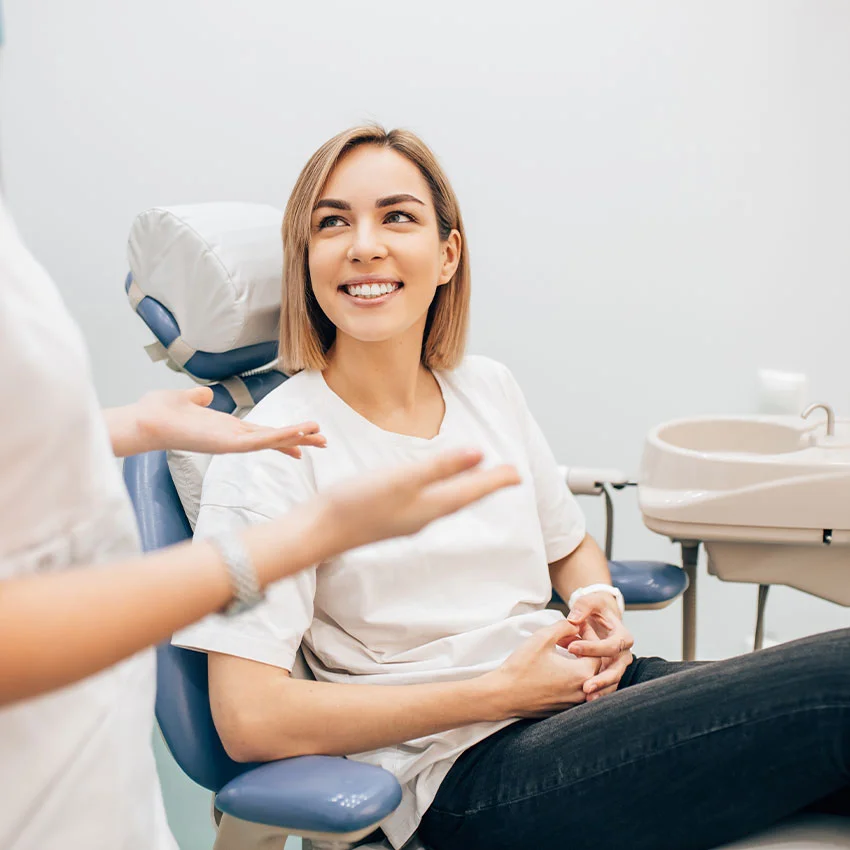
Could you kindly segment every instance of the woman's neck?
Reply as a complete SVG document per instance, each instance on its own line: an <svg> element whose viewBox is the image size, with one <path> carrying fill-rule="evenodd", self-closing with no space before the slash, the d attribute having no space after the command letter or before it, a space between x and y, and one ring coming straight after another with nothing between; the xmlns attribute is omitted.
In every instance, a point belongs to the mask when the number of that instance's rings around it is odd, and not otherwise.
<svg viewBox="0 0 850 850"><path fill-rule="evenodd" d="M345 402L363 416L384 429L428 438L438 433L444 410L441 392L433 376L421 363L422 334L407 334L399 339L373 343L360 341L339 332L328 357L328 365L323 373L326 383Z"/></svg>

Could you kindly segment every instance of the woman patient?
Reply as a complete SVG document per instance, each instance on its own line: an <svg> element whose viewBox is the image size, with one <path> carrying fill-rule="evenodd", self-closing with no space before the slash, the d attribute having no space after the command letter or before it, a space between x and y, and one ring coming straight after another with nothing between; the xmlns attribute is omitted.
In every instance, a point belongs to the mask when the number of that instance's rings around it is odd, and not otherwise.
<svg viewBox="0 0 850 850"><path fill-rule="evenodd" d="M323 144L304 167L289 200L283 226L285 264L281 324L281 369L294 376L267 396L248 417L266 426L315 418L328 439L326 450L305 449L300 464L276 452L216 457L206 477L196 536L274 518L340 480L460 445L481 448L487 465L514 464L523 481L409 537L366 546L272 586L263 605L234 619L211 618L177 635L175 643L209 653L210 695L215 722L227 752L238 761L264 761L305 754L345 755L389 769L403 786L403 801L382 829L397 849L415 833L433 850L596 848L708 848L748 833L808 806L850 813L850 631L833 632L739 658L704 665L635 658L604 560L513 377L504 366L483 357L464 357L470 294L469 256L455 193L430 150L412 133L361 126ZM546 607L553 587L573 603L569 620ZM300 647L316 681L290 677ZM664 790L673 781L678 789L674 805Z"/></svg>

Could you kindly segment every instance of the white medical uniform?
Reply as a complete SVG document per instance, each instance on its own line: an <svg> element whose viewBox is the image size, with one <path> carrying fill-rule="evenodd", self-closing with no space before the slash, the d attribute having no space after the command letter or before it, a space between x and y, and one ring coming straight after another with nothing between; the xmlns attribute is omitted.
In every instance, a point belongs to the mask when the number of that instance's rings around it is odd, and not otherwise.
<svg viewBox="0 0 850 850"><path fill-rule="evenodd" d="M476 446L485 452L485 465L513 463L521 474L523 485L500 491L450 517L435 522L415 536L363 547L270 587L265 604L236 618L213 616L175 635L177 645L238 656L291 670L300 646L315 678L324 682L399 685L468 679L498 667L533 631L563 619L559 612L545 609L552 593L548 564L570 554L585 537L585 521L511 373L503 366L483 357L467 357L458 369L436 374L446 405L440 433L431 441L384 431L358 414L331 391L318 371L301 372L269 394L246 419L272 425L307 420L317 420L328 440L327 449L307 449L301 462L267 450L250 456L214 458L205 479L196 536L284 515L290 507L342 479L427 456L453 446ZM510 722L481 722L353 757L393 772L404 789L401 805L382 826L394 847L401 848L413 833L452 764L463 751Z"/></svg>
<svg viewBox="0 0 850 850"><path fill-rule="evenodd" d="M4 580L127 558L138 554L139 546L133 514L95 397L83 341L46 272L27 254L0 200L0 384L5 405L0 416L0 595ZM168 830L151 747L156 660L151 649L108 670L50 694L0 707L0 849L13 850L169 850L177 846Z"/></svg>

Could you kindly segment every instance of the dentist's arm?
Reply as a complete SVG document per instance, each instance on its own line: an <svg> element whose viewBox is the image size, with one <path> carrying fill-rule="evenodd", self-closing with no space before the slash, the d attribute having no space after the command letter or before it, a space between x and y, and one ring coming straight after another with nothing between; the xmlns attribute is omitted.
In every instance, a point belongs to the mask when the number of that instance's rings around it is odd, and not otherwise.
<svg viewBox="0 0 850 850"><path fill-rule="evenodd" d="M297 458L301 456L299 446L324 447L326 442L315 422L308 422L282 428L270 428L243 421L233 416L209 408L214 393L207 387L197 387L185 390L162 390L149 393L133 404L103 411L114 454L121 457L159 449L179 449L208 453L234 453L273 449Z"/></svg>
<svg viewBox="0 0 850 850"><path fill-rule="evenodd" d="M85 678L167 638L175 631L225 606L232 596L227 571L216 548L201 541L196 545L183 544L149 555L101 566L91 566L0 581L0 705L32 696ZM282 518L245 530L243 539L261 585L265 585L352 548L389 537L412 534L431 522L518 480L514 469L505 466L484 471L474 470L481 460L480 452L453 451L424 462L402 466L391 472L348 482L299 507Z"/></svg>

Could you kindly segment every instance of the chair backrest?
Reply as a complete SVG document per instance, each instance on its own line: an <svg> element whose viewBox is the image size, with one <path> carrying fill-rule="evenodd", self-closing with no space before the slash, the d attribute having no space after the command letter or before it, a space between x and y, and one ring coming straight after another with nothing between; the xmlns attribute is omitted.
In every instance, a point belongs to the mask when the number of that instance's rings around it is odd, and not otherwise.
<svg viewBox="0 0 850 850"><path fill-rule="evenodd" d="M135 218L128 240L128 255L131 271L123 285L133 309L157 339L148 349L151 356L201 382L222 381L212 386L214 398L210 406L224 413L251 407L287 378L271 367L277 355L282 266L281 212L269 206L253 204L215 203L149 209ZM166 742L181 769L200 785L214 791L254 765L235 763L225 753L211 717L208 690L207 655L163 644L158 647L156 717ZM172 479L165 452L153 452L125 459L124 478L134 506L145 552L190 539L193 532ZM200 478L195 483L200 497Z"/></svg>
<svg viewBox="0 0 850 850"><path fill-rule="evenodd" d="M209 704L206 654L177 648L166 642L157 647L157 678L156 717L166 743L179 766L188 776L203 787L216 792L233 778L254 765L234 762L227 756L214 725ZM144 551L148 552L191 539L191 531L169 472L165 452L158 451L126 458L124 465L124 479L134 506Z"/></svg>

